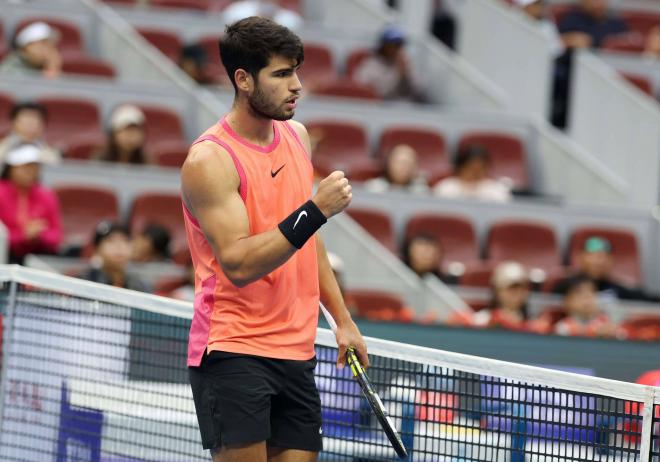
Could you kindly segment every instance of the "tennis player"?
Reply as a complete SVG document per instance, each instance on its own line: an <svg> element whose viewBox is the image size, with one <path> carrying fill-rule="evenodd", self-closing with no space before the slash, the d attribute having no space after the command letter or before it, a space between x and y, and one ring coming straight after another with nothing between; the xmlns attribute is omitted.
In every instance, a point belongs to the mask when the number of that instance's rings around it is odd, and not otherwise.
<svg viewBox="0 0 660 462"><path fill-rule="evenodd" d="M354 346L362 363L369 365L365 344L344 303L317 230L332 216L343 211L351 203L351 187L341 171L335 171L320 182L314 196L309 137L304 126L292 120L302 88L296 72L304 59L302 42L293 32L267 19L251 17L228 26L221 47L221 58L235 89L235 99L230 111L196 140L182 169L182 193L186 228L195 271L195 311L190 331L188 357L190 379L204 448L211 449L214 462L314 462L322 446L320 401L313 374L316 363L314 347L320 295L337 323L338 367L344 367L346 348Z"/></svg>

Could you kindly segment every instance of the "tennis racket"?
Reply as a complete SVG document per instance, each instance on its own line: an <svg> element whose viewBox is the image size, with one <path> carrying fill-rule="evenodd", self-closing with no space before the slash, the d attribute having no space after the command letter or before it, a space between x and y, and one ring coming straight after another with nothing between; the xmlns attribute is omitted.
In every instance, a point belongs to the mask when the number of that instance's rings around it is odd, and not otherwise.
<svg viewBox="0 0 660 462"><path fill-rule="evenodd" d="M376 392L366 372L362 366L353 348L349 348L346 355L347 362L350 367L352 372L376 417L399 458L404 459L408 457L407 451L386 410L379 396ZM321 302L320 307L326 319L332 330L336 333L337 327L336 322Z"/></svg>

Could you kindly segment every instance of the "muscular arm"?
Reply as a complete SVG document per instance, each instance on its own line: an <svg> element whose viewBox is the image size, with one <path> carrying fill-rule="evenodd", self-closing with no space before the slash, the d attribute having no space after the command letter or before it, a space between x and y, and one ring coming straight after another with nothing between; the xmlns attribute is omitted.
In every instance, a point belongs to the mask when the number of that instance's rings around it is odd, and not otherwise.
<svg viewBox="0 0 660 462"><path fill-rule="evenodd" d="M186 205L197 219L223 271L230 281L238 287L242 287L263 277L287 261L297 250L284 236L277 227L265 232L250 236L247 211L238 191L240 180L230 155L219 146L208 143L199 143L193 147L182 169L182 194Z"/></svg>

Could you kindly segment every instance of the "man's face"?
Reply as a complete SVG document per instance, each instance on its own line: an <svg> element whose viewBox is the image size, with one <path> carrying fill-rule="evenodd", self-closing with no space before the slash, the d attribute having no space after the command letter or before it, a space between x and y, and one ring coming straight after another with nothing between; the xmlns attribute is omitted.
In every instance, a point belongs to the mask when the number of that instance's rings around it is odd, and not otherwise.
<svg viewBox="0 0 660 462"><path fill-rule="evenodd" d="M252 93L248 95L248 102L253 114L257 117L282 121L291 119L295 114L296 101L299 97L302 87L297 74L296 60L274 55L266 67L261 70L257 76Z"/></svg>
<svg viewBox="0 0 660 462"><path fill-rule="evenodd" d="M39 140L44 135L45 122L40 112L33 109L23 109L16 115L12 123L13 132L23 141L28 142L33 142Z"/></svg>
<svg viewBox="0 0 660 462"><path fill-rule="evenodd" d="M579 264L580 269L591 278L596 279L601 279L607 277L611 270L612 266L612 259L610 254L606 252L587 252L585 251L580 255Z"/></svg>
<svg viewBox="0 0 660 462"><path fill-rule="evenodd" d="M596 315L599 311L597 293L594 284L590 282L586 282L581 284L565 297L565 302L564 302L566 311L572 315L585 319L589 319Z"/></svg>
<svg viewBox="0 0 660 462"><path fill-rule="evenodd" d="M35 41L30 43L21 48L21 52L23 59L36 68L40 68L44 67L54 53L59 53L53 41L49 39Z"/></svg>
<svg viewBox="0 0 660 462"><path fill-rule="evenodd" d="M436 242L425 238L415 238L410 242L409 253L410 267L417 273L421 275L431 272L439 270L439 268L442 257L440 248Z"/></svg>
<svg viewBox="0 0 660 462"><path fill-rule="evenodd" d="M131 247L129 239L123 232L116 231L104 238L97 248L97 253L102 259L104 268L114 271L124 271L131 255Z"/></svg>

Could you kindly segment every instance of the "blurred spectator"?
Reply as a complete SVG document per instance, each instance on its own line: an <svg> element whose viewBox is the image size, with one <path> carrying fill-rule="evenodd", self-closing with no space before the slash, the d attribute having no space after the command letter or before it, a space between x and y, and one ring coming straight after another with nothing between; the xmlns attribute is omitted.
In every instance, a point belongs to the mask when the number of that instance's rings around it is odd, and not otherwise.
<svg viewBox="0 0 660 462"><path fill-rule="evenodd" d="M453 284L457 282L455 277L445 274L441 271L441 267L443 258L443 251L441 246L433 236L421 233L413 236L408 239L405 245L403 253L404 263L414 271L418 276L423 277L428 274L434 275L446 283Z"/></svg>
<svg viewBox="0 0 660 462"><path fill-rule="evenodd" d="M128 230L120 224L104 221L97 225L93 239L94 253L89 267L82 272L78 277L91 281L123 288L147 292L147 287L139 277L127 273L127 268L131 254L131 248Z"/></svg>
<svg viewBox="0 0 660 462"><path fill-rule="evenodd" d="M647 294L639 288L635 288L629 287L620 282L615 280L611 275L614 263L612 255L612 250L611 243L606 239L597 236L593 236L585 240L584 246L577 258L577 274L573 276L585 277L590 279L595 285L598 292L605 295L609 295L621 299L657 301L657 297ZM553 290L555 293L565 293L568 285L572 282L572 277L558 281Z"/></svg>
<svg viewBox="0 0 660 462"><path fill-rule="evenodd" d="M551 44L553 56L557 57L564 52L564 45L559 34L556 24L545 16L545 0L514 0L514 3L526 14L533 20L536 21L540 31L544 34L549 44Z"/></svg>
<svg viewBox="0 0 660 462"><path fill-rule="evenodd" d="M50 78L58 77L61 73L62 59L56 44L59 39L59 33L44 22L34 22L21 30L14 38L14 52L8 55L0 65L0 73L15 74L32 74Z"/></svg>
<svg viewBox="0 0 660 462"><path fill-rule="evenodd" d="M646 37L644 55L650 58L660 59L660 26L654 26L649 32Z"/></svg>
<svg viewBox="0 0 660 462"><path fill-rule="evenodd" d="M111 116L107 145L93 155L93 159L111 162L134 164L142 164L146 163L145 145L146 139L145 115L137 106L126 104L118 107L114 110Z"/></svg>
<svg viewBox="0 0 660 462"><path fill-rule="evenodd" d="M187 266L187 281L183 284L172 291L168 296L176 299L190 302L194 301L195 295L195 269L191 261Z"/></svg>
<svg viewBox="0 0 660 462"><path fill-rule="evenodd" d="M10 111L11 127L10 133L0 141L0 162L1 164L9 151L20 144L32 144L37 146L40 150L42 163L53 163L58 162L61 158L60 152L48 145L44 140L45 127L47 122L47 115L46 108L41 104L34 102L22 102L14 105Z"/></svg>
<svg viewBox="0 0 660 462"><path fill-rule="evenodd" d="M511 188L502 182L489 178L488 175L491 163L490 156L486 148L479 145L467 145L460 149L454 161L454 175L439 182L434 188L434 194L440 197L450 199L475 199L496 202L507 202L511 200Z"/></svg>
<svg viewBox="0 0 660 462"><path fill-rule="evenodd" d="M530 279L527 271L524 266L516 262L502 262L494 270L491 282L492 298L489 307L478 312L473 316L471 325L480 327L499 328L511 330L543 333L549 331L549 324L541 320L530 320L528 312L528 302L530 294Z"/></svg>
<svg viewBox="0 0 660 462"><path fill-rule="evenodd" d="M383 31L376 49L372 55L364 60L355 71L353 79L357 82L372 87L378 95L385 99L406 99L425 103L427 97L404 49L406 38L403 32L395 26L390 26Z"/></svg>
<svg viewBox="0 0 660 462"><path fill-rule="evenodd" d="M132 250L131 261L143 263L149 262L160 262L168 260L170 256L169 244L171 239L169 231L161 225L154 223L150 223L142 231L132 238Z"/></svg>
<svg viewBox="0 0 660 462"><path fill-rule="evenodd" d="M183 46L179 60L179 67L193 80L200 84L208 84L213 82L206 76L203 71L207 64L208 60L205 50L203 47L197 44Z"/></svg>
<svg viewBox="0 0 660 462"><path fill-rule="evenodd" d="M616 16L611 15L608 10L608 0L580 0L575 8L564 15L559 23L559 29L563 42L567 48L596 48L600 47L604 39L609 36L628 32L628 27L622 19Z"/></svg>
<svg viewBox="0 0 660 462"><path fill-rule="evenodd" d="M596 284L589 278L583 275L572 278L566 283L564 297L564 306L567 316L558 322L555 326L555 333L559 335L570 336L611 337L624 337L623 331L612 322L607 315L599 310Z"/></svg>
<svg viewBox="0 0 660 462"><path fill-rule="evenodd" d="M425 180L419 173L418 168L416 151L408 145L401 144L396 146L389 152L386 160L384 176L367 181L364 186L368 191L380 193L390 191L404 191L416 193L423 193L429 190Z"/></svg>
<svg viewBox="0 0 660 462"><path fill-rule="evenodd" d="M27 253L52 254L56 253L62 240L62 232L59 205L56 195L49 189L40 184L40 165L42 161L42 152L38 146L23 143L13 148L7 153L0 178L0 220L8 230L10 262L21 263Z"/></svg>
<svg viewBox="0 0 660 462"><path fill-rule="evenodd" d="M252 16L257 16L269 18L281 25L293 30L299 29L303 22L303 18L296 12L280 7L275 0L242 0L240 1L235 1L223 10L223 19L226 24L231 24L242 19Z"/></svg>

